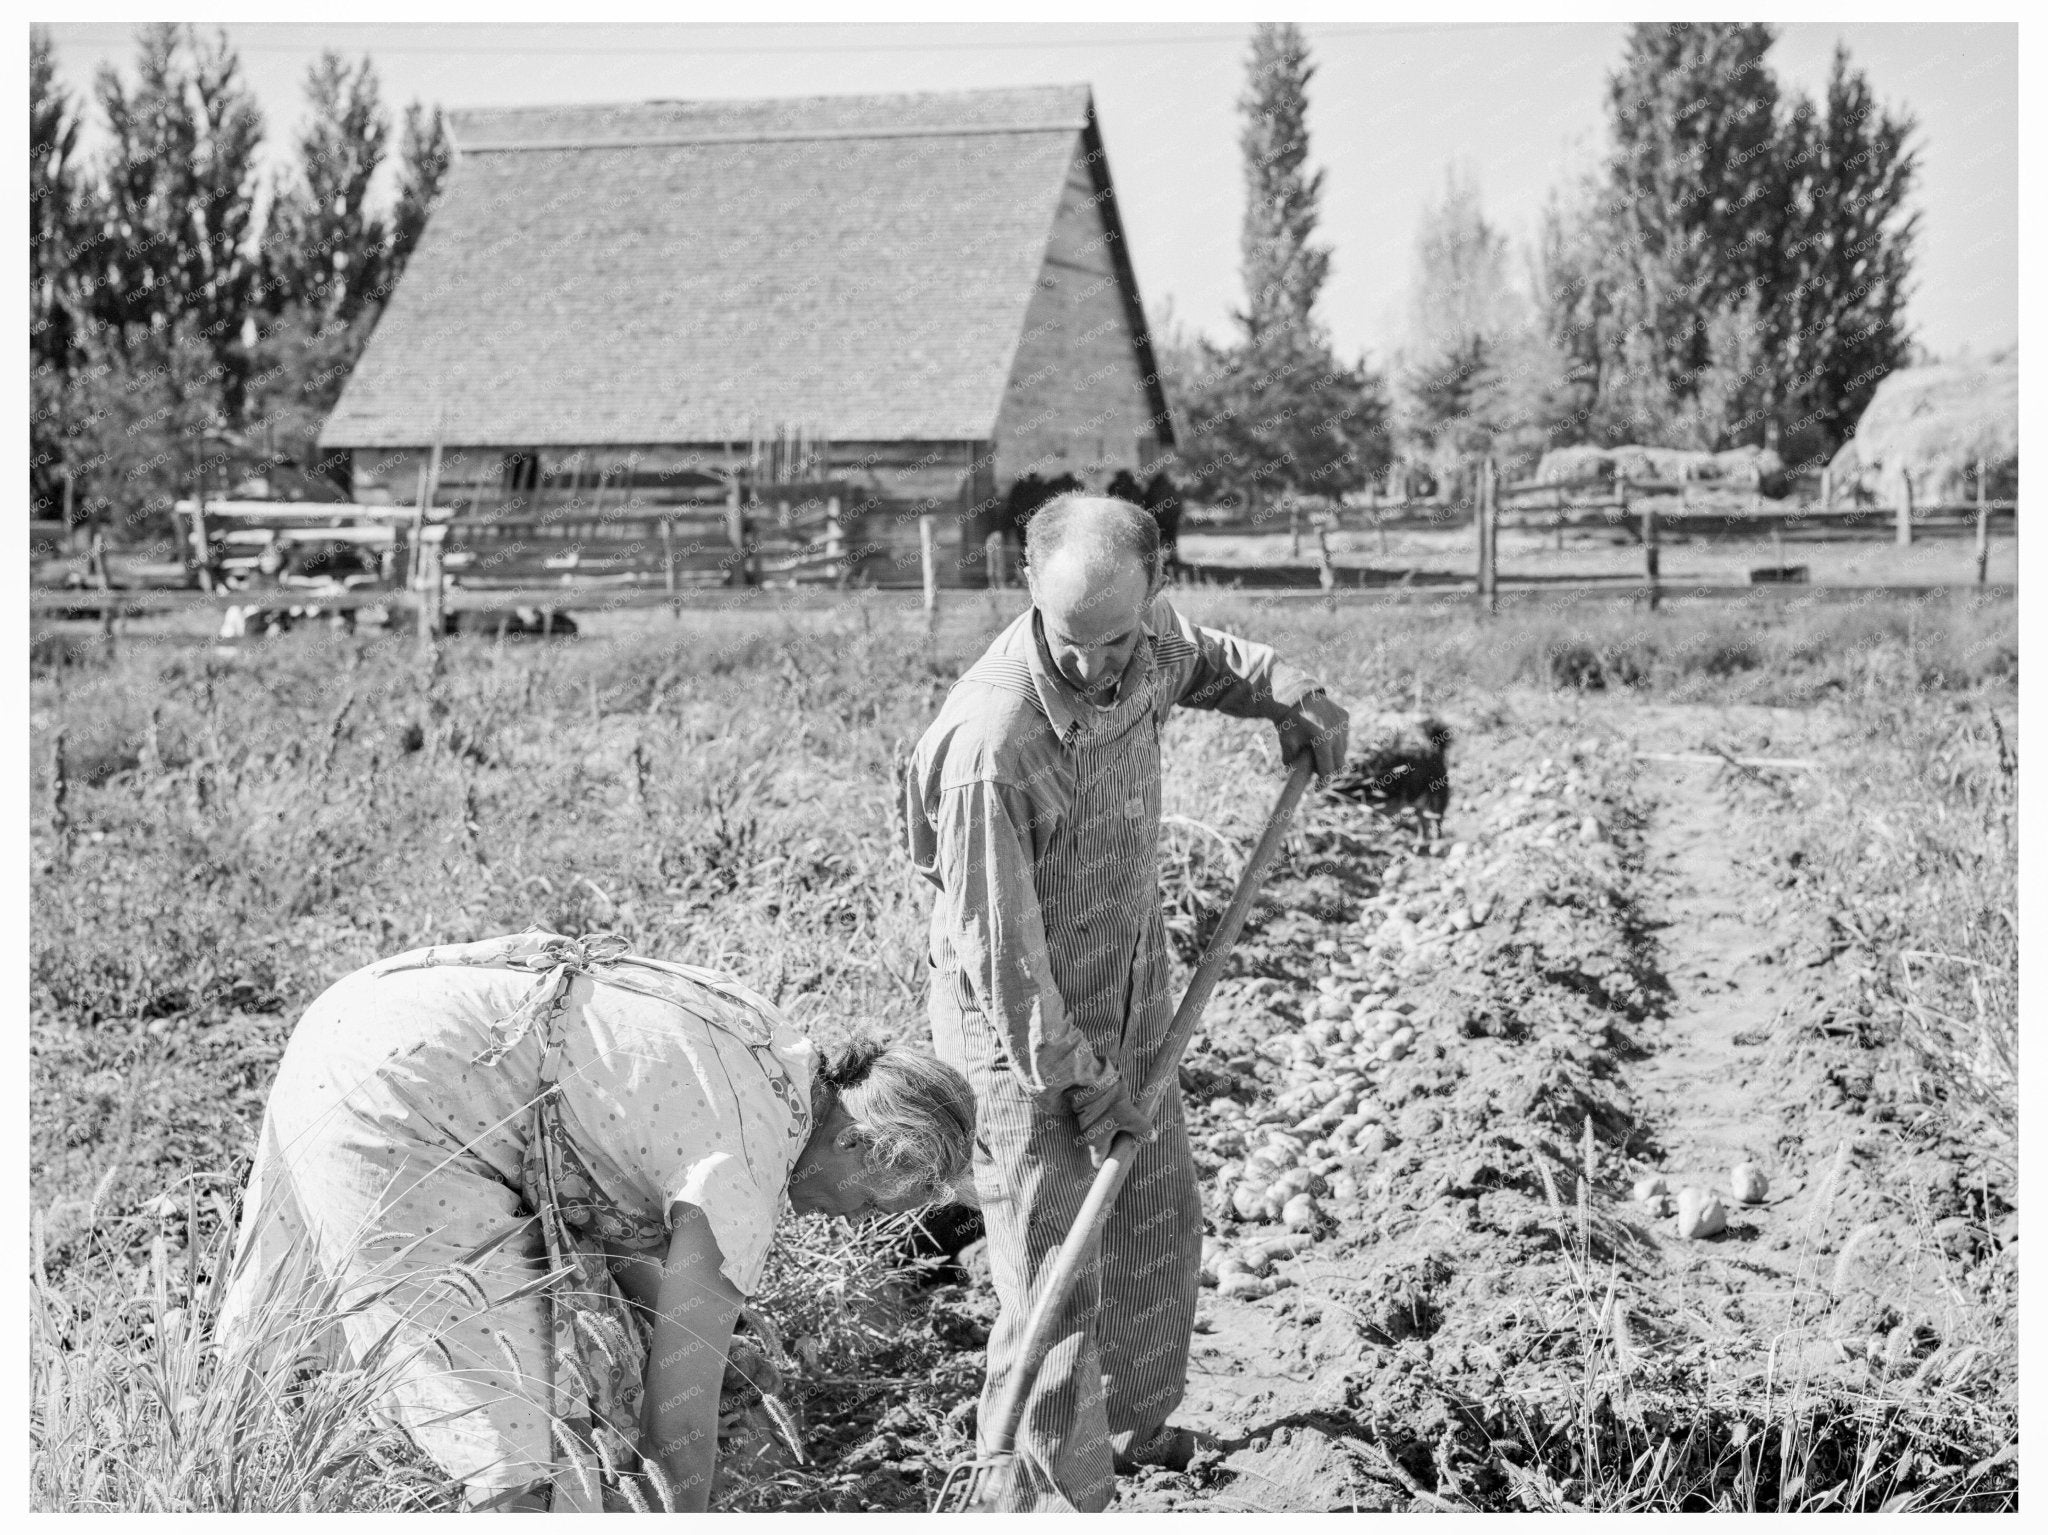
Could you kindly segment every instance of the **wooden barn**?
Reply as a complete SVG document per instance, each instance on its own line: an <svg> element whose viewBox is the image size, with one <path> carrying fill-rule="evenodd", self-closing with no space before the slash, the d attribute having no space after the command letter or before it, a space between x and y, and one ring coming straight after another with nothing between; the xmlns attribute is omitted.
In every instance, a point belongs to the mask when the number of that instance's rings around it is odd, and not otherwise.
<svg viewBox="0 0 2048 1535"><path fill-rule="evenodd" d="M1121 468L1142 474L1173 449L1172 434L1089 88L1068 86L938 93L462 111L451 116L457 158L423 238L320 437L323 450L348 452L356 502L430 505L472 528L493 519L629 529L654 515L705 519L686 541L685 579L733 579L732 548L748 543L744 580L823 560L828 499L832 554L917 547L917 513L935 513L945 583L981 582L983 537L1016 479L1072 474L1097 487Z"/></svg>

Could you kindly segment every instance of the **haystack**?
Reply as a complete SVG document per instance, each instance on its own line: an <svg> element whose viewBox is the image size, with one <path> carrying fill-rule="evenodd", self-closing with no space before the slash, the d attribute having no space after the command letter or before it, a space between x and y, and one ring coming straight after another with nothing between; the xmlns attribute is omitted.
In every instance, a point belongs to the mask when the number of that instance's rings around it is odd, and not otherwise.
<svg viewBox="0 0 2048 1535"><path fill-rule="evenodd" d="M1976 495L1976 462L1982 458L1991 495L2003 498L2016 494L2018 463L2018 373L2016 348L1985 359L1901 369L1882 379L1851 437L1830 466L1836 487L1884 499L1894 490L1901 468L1910 473L1914 498L1920 505L1968 501Z"/></svg>
<svg viewBox="0 0 2048 1535"><path fill-rule="evenodd" d="M1546 451L1533 478L1547 484L1594 481L1611 486L1618 477L1635 482L1687 482L1760 490L1768 496L1782 494L1784 466L1777 452L1752 446L1734 448L1719 453L1641 445L1626 445L1604 448L1578 444Z"/></svg>

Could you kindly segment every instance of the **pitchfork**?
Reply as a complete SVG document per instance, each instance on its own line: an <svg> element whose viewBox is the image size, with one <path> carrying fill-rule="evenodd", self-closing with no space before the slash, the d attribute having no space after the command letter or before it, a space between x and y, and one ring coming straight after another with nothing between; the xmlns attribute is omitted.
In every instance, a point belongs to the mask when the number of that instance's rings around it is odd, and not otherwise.
<svg viewBox="0 0 2048 1535"><path fill-rule="evenodd" d="M935 1500L933 1512L987 1511L1015 1468L1017 1435L1038 1366L1049 1347L1058 1312L1091 1256L1140 1145L1127 1130L1115 1136L1067 1236L1052 1263L1030 1317L1020 1358L994 1411L984 1453L955 1463L948 1471ZM1314 770L1311 752L1304 751L1293 767L1209 945L1184 994L1162 1046L1140 1091L1138 1105L1150 1119L1176 1075L1179 1063Z"/></svg>

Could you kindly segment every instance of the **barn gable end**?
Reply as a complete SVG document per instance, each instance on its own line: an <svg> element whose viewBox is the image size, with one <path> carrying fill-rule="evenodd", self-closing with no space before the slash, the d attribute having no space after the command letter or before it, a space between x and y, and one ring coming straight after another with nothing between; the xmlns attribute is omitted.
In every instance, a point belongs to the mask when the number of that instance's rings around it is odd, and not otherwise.
<svg viewBox="0 0 2048 1535"><path fill-rule="evenodd" d="M1100 479L1120 468L1143 470L1172 442L1115 207L1093 123L1076 141L996 422L994 478L1002 486L1030 472L1050 479L1067 472Z"/></svg>

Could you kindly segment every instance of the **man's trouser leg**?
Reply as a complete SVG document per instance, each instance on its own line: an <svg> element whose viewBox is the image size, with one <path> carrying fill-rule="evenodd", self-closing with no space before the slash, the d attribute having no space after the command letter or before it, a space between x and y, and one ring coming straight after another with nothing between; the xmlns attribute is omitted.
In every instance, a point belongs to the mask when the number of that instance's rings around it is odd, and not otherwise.
<svg viewBox="0 0 2048 1535"><path fill-rule="evenodd" d="M1018 1478L1004 1500L1012 1508L1100 1510L1113 1492L1112 1437L1121 1445L1149 1438L1181 1400L1199 1276L1202 1211L1177 1088L1160 1106L1158 1138L1140 1149L1108 1224L1095 1262L1084 1269L1062 1308L1053 1346L1038 1364L1018 1439ZM1095 1172L1067 1114L1046 1115L1008 1069L990 1070L986 1026L977 1014L960 1016L935 997L933 1017L937 1051L967 1072L978 1102L975 1177L988 1229L988 1249L1000 1310L989 1344L988 1373L981 1404L984 1445L997 1401L1015 1370L1038 1284L1071 1229Z"/></svg>
<svg viewBox="0 0 2048 1535"><path fill-rule="evenodd" d="M995 1072L977 1079L976 1182L983 1202L991 1270L1000 1308L991 1336L979 1417L984 1451L997 1403L1016 1370L1032 1366L1020 1356L1030 1315L1054 1256L1073 1225L1093 1172L1068 1116L1043 1114L1010 1072ZM1107 1506L1115 1486L1102 1366L1094 1328L1101 1305L1102 1266L1099 1253L1078 1275L1062 1306L1050 1349L1037 1361L1017 1440L1017 1476L999 1495L1006 1509L1099 1511Z"/></svg>
<svg viewBox="0 0 2048 1535"><path fill-rule="evenodd" d="M1199 1188L1188 1141L1181 1098L1177 1084L1161 1102L1156 1119L1158 1138L1140 1148L1104 1235L1100 1351L1107 1382L1107 1418L1115 1447L1119 1452L1150 1439L1179 1405L1184 1394L1190 1342L1199 1289L1202 1218Z"/></svg>

